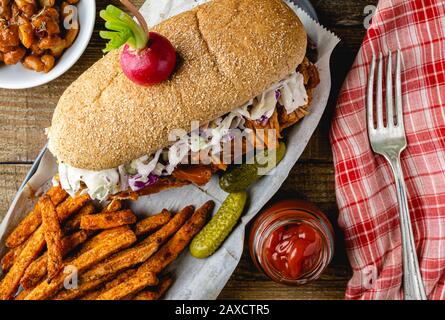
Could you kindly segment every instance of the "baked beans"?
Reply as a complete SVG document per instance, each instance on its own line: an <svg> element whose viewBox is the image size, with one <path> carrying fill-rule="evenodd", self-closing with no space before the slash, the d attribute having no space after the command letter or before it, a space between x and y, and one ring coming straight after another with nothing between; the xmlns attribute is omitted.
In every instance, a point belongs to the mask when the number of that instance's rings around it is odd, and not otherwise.
<svg viewBox="0 0 445 320"><path fill-rule="evenodd" d="M27 68L39 72L48 72L54 67L56 60L62 56L63 52L73 44L79 32L79 25L77 17L77 9L75 6L79 0L0 0L0 61L7 65L13 65L21 62Z"/></svg>

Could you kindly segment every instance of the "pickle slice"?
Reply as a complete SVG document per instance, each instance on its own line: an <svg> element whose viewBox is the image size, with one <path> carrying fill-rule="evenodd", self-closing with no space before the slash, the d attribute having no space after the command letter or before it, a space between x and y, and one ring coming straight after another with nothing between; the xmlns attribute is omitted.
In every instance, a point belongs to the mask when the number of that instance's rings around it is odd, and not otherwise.
<svg viewBox="0 0 445 320"><path fill-rule="evenodd" d="M219 183L221 189L229 193L235 193L245 191L255 182L270 171L279 164L284 157L286 152L286 148L285 143L281 142L276 150L276 165L265 172L266 166L260 161L257 157L255 163L251 164L243 164L234 167L234 168L227 172L220 178ZM266 149L265 154L262 158L267 157L267 151ZM259 174L260 169L264 169L263 170L262 174Z"/></svg>
<svg viewBox="0 0 445 320"><path fill-rule="evenodd" d="M193 256L201 259L206 258L213 254L222 244L237 223L244 209L247 198L246 192L239 193L233 193L228 195L228 196L222 204L218 211L210 221L203 229L202 231L198 233L192 241L190 247L190 251Z"/></svg>

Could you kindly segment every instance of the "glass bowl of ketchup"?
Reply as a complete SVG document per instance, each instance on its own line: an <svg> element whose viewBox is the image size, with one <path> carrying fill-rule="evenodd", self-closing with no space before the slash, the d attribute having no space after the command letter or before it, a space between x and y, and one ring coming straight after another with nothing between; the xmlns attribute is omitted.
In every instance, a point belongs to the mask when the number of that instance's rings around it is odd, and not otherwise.
<svg viewBox="0 0 445 320"><path fill-rule="evenodd" d="M275 282L291 285L302 285L308 282L319 278L332 259L334 251L334 237L332 225L323 213L314 205L304 201L296 200L283 200L262 211L253 223L250 233L249 244L250 254L257 268L262 271Z"/></svg>

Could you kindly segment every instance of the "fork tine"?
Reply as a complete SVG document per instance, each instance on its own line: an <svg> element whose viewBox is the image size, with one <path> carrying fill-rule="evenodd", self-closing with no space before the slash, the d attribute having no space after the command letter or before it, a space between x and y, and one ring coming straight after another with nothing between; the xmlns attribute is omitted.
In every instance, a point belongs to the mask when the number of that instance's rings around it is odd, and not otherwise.
<svg viewBox="0 0 445 320"><path fill-rule="evenodd" d="M374 114L373 105L373 98L374 86L375 64L375 57L373 53L372 58L368 79L367 98L367 115L368 127L368 131L374 130L374 117L373 112Z"/></svg>
<svg viewBox="0 0 445 320"><path fill-rule="evenodd" d="M386 101L387 123L387 127L393 127L394 125L394 115L393 111L394 109L393 90L392 59L392 52L390 52L388 56L387 66L386 83Z"/></svg>
<svg viewBox="0 0 445 320"><path fill-rule="evenodd" d="M377 116L377 128L381 128L384 126L383 121L383 93L382 95L383 88L382 90L383 84L383 56L381 52L379 55L378 65L377 82L376 112Z"/></svg>
<svg viewBox="0 0 445 320"><path fill-rule="evenodd" d="M395 106L395 110L397 117L397 126L404 128L403 114L402 99L401 77L401 53L400 48L398 51L397 49L396 68L396 77L395 75L396 81L396 86L395 84L396 90Z"/></svg>

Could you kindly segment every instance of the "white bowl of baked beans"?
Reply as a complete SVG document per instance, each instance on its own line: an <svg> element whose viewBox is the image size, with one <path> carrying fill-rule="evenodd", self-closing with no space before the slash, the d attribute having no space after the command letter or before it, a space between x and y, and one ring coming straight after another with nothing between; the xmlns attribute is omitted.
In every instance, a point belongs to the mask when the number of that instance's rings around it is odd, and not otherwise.
<svg viewBox="0 0 445 320"><path fill-rule="evenodd" d="M0 0L0 88L9 89L25 89L39 86L47 83L59 77L71 68L79 59L87 47L93 34L96 16L96 5L95 0L18 0L12 1Z"/></svg>

